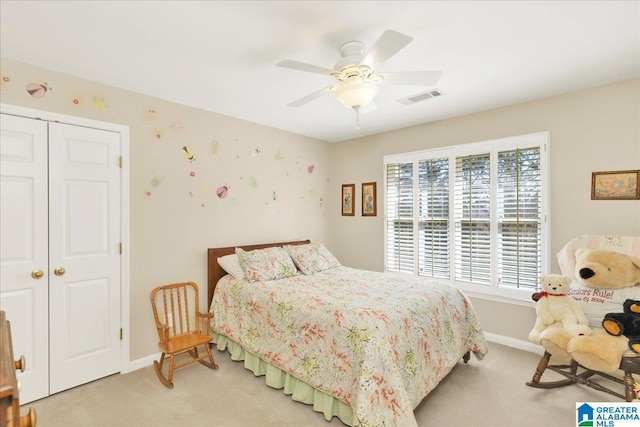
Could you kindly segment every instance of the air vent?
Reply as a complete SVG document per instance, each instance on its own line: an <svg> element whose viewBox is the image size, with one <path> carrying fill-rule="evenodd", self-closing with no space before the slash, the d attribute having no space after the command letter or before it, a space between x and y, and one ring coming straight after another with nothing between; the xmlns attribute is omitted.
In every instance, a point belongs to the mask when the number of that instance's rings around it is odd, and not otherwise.
<svg viewBox="0 0 640 427"><path fill-rule="evenodd" d="M405 105L409 105L429 99L437 97L444 95L444 93L438 89L434 89L429 91L421 93L404 98L399 99L398 102Z"/></svg>

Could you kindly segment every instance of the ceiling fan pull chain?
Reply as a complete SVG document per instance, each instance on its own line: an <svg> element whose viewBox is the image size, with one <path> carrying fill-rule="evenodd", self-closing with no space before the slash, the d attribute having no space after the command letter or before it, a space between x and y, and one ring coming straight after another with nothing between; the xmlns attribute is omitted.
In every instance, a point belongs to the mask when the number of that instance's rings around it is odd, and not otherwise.
<svg viewBox="0 0 640 427"><path fill-rule="evenodd" d="M360 106L357 106L357 105L352 108L355 110L356 114L356 124L355 129L358 130L360 129L359 118L360 120L360 114L359 109L360 111Z"/></svg>

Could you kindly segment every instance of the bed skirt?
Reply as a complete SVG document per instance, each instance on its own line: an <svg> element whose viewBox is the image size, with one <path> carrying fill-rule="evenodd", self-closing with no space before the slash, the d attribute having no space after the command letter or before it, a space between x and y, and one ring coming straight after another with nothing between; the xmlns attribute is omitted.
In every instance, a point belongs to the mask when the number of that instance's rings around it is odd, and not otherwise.
<svg viewBox="0 0 640 427"><path fill-rule="evenodd" d="M314 411L322 413L328 422L336 415L343 423L349 426L353 426L353 413L351 407L338 399L313 387L245 350L242 346L225 336L212 332L212 341L220 351L227 350L234 361L244 361L244 368L253 372L255 376L264 376L266 385L276 389L281 389L295 401L301 402L312 406Z"/></svg>

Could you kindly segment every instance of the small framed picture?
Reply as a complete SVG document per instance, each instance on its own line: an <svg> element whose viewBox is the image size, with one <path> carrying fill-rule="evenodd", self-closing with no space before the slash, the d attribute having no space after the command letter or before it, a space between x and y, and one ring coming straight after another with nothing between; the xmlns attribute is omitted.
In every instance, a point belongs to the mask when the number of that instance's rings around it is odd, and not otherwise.
<svg viewBox="0 0 640 427"><path fill-rule="evenodd" d="M592 172L591 200L636 200L640 199L640 170L627 170L623 171Z"/></svg>
<svg viewBox="0 0 640 427"><path fill-rule="evenodd" d="M342 187L342 198L341 202L342 208L342 216L354 216L355 214L354 204L355 200L355 184L343 184Z"/></svg>
<svg viewBox="0 0 640 427"><path fill-rule="evenodd" d="M376 182L362 183L362 216L377 216Z"/></svg>

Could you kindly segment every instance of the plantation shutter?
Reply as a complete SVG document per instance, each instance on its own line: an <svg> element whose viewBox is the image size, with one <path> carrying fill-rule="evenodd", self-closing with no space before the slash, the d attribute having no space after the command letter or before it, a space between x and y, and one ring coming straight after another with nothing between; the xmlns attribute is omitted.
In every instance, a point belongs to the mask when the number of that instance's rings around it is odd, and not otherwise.
<svg viewBox="0 0 640 427"><path fill-rule="evenodd" d="M491 232L490 228L491 208L490 153L456 157L454 208L455 232L455 276L457 280L489 285L491 280Z"/></svg>
<svg viewBox="0 0 640 427"><path fill-rule="evenodd" d="M449 266L449 247L450 243L449 232L449 163L448 158L421 160L418 165L419 215L418 234L418 274L433 277L450 278Z"/></svg>
<svg viewBox="0 0 640 427"><path fill-rule="evenodd" d="M497 255L499 285L504 286L536 290L541 272L541 223L542 217L541 194L541 178L540 169L541 155L539 147L498 152L497 189L497 222L498 226Z"/></svg>
<svg viewBox="0 0 640 427"><path fill-rule="evenodd" d="M538 133L463 145L384 156L385 178L385 271L406 273L446 280L462 290L512 299L529 299L532 291L538 288L540 274L549 269L548 238L549 185L548 174L549 152L548 147L549 133Z"/></svg>
<svg viewBox="0 0 640 427"><path fill-rule="evenodd" d="M414 254L414 245L413 208L414 204L413 195L413 163L387 164L386 175L386 225L387 271L414 273L415 269Z"/></svg>

